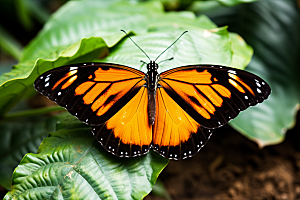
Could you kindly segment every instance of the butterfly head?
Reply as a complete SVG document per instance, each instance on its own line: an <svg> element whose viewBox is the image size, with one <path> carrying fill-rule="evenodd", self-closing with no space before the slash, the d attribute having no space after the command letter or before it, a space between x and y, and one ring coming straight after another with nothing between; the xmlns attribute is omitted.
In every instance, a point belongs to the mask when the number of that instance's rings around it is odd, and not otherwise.
<svg viewBox="0 0 300 200"><path fill-rule="evenodd" d="M155 90L157 85L158 77L157 78L158 72L157 73L158 65L155 61L149 61L151 62L147 64L147 69L148 71L147 76L148 84L148 88L151 90Z"/></svg>
<svg viewBox="0 0 300 200"><path fill-rule="evenodd" d="M159 66L158 65L155 61L149 61L151 62L147 64L147 69L148 71L153 70L157 70Z"/></svg>

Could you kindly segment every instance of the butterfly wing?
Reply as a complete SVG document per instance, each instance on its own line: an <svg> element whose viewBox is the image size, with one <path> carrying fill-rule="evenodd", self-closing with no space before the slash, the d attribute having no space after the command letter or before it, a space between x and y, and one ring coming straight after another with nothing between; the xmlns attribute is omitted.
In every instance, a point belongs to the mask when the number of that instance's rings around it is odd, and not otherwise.
<svg viewBox="0 0 300 200"><path fill-rule="evenodd" d="M152 138L152 128L149 123L147 112L147 89L145 86L144 73L135 69L119 65L106 63L90 63L86 64L81 64L71 65L53 69L45 73L38 77L34 84L36 90L67 109L72 114L85 123L92 125L92 131L97 140L102 144L104 148L116 155L130 157L147 153L149 150Z"/></svg>
<svg viewBox="0 0 300 200"><path fill-rule="evenodd" d="M147 87L141 87L139 91L130 101L102 126L92 126L92 131L97 140L99 141L106 150L112 153L121 157L134 157L140 155L146 154L149 150L152 139L152 127L149 123L147 108L148 102Z"/></svg>
<svg viewBox="0 0 300 200"><path fill-rule="evenodd" d="M212 129L222 126L232 119L236 117L240 111L244 110L250 106L253 106L265 100L270 94L271 90L268 84L263 80L257 76L248 72L229 67L205 65L195 65L176 68L167 71L160 74L160 79L159 83L165 90L168 95L184 110L196 121L204 127Z"/></svg>
<svg viewBox="0 0 300 200"><path fill-rule="evenodd" d="M161 155L167 158L179 160L187 157L191 157L194 155L203 147L210 137L212 133L212 130L203 128L202 126L191 117L169 96L166 91L163 87L158 87L156 97L156 117L153 129L153 149Z"/></svg>
<svg viewBox="0 0 300 200"><path fill-rule="evenodd" d="M34 84L36 90L66 109L80 120L88 124L97 125L104 123L109 119L134 97L145 83L143 79L145 75L143 72L127 67L119 65L106 63L89 63L87 64L77 64L56 68L46 72L37 78Z"/></svg>

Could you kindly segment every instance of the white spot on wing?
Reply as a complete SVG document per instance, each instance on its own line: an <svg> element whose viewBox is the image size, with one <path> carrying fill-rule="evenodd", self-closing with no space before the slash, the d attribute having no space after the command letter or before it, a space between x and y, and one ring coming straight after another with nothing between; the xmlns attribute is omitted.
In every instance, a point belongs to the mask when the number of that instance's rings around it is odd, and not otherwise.
<svg viewBox="0 0 300 200"><path fill-rule="evenodd" d="M61 92L58 92L58 96L62 95L61 94Z"/></svg>
<svg viewBox="0 0 300 200"><path fill-rule="evenodd" d="M256 84L258 87L262 87L261 86L259 82L256 82Z"/></svg>
<svg viewBox="0 0 300 200"><path fill-rule="evenodd" d="M236 71L232 70L228 70L228 72L232 74L236 74Z"/></svg>
<svg viewBox="0 0 300 200"><path fill-rule="evenodd" d="M78 69L78 67L70 67L70 71Z"/></svg>
<svg viewBox="0 0 300 200"><path fill-rule="evenodd" d="M49 82L48 81L45 85L45 87L48 87L49 86Z"/></svg>
<svg viewBox="0 0 300 200"><path fill-rule="evenodd" d="M261 91L258 87L257 89L257 92L260 93L261 93Z"/></svg>

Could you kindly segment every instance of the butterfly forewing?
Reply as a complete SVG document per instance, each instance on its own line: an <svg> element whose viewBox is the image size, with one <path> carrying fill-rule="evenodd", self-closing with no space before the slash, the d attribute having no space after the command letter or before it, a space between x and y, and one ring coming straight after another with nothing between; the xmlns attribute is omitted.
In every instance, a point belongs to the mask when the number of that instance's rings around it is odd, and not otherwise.
<svg viewBox="0 0 300 200"><path fill-rule="evenodd" d="M269 96L271 90L268 84L259 77L248 72L232 68L222 66L200 65L192 66L181 67L169 70L160 74L160 79L159 83L178 105L179 105L195 120L204 127L213 129L222 126L232 119L237 116L239 112L264 100Z"/></svg>
<svg viewBox="0 0 300 200"><path fill-rule="evenodd" d="M65 66L48 71L37 78L34 84L36 90L66 109L72 114L82 121L88 124L97 125L104 123L109 119L134 97L145 83L144 78L145 74L143 72L127 67L119 65L106 63L90 63L86 64L80 64Z"/></svg>

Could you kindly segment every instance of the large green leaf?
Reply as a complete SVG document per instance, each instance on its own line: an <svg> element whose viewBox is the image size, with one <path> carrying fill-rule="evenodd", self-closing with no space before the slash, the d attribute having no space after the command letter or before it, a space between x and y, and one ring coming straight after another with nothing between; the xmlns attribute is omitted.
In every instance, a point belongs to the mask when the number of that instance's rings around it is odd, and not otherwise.
<svg viewBox="0 0 300 200"><path fill-rule="evenodd" d="M5 199L106 199L141 199L147 195L151 190L159 174L169 161L151 150L147 155L130 159L117 157L105 151L92 135L89 126L85 125L73 117L70 116L58 123L56 132L52 132L49 137L42 142L37 154L30 153L25 156L13 174L13 180L12 191L5 196Z"/></svg>
<svg viewBox="0 0 300 200"><path fill-rule="evenodd" d="M0 84L2 84L0 90L0 114L4 114L29 91L33 90L32 84L38 75L47 70L70 63L91 61L104 56L108 53L107 47L112 47L120 41L124 34L119 31L120 27L126 30L132 30L138 35L143 35L145 42L150 46L141 46L149 53L151 57L155 57L175 39L179 34L185 30L190 30L177 45L181 45L179 49L181 53L176 55L176 60L165 63L165 69L180 65L201 63L220 64L230 65L234 51L232 51L231 40L228 36L228 32L223 28L206 29L212 23L196 17L190 12L171 13L165 14L159 2L133 3L121 1L116 3L90 2L69 2L54 14L37 37L25 49L20 62L10 73L4 74L0 77ZM133 62L139 62L140 59L136 60L127 56L127 58L122 60L114 60L122 64L130 64ZM161 39L158 35L148 38L147 33L148 29L152 32L163 31ZM160 58L172 55L173 50L170 50ZM137 48L131 46L130 50L138 52ZM241 61L242 64L237 64L239 68L244 65L245 61ZM133 67L140 66L133 63ZM161 43L160 48L155 47ZM174 32L170 36L170 31ZM188 43L183 46L183 42ZM150 47L152 51L147 51ZM138 55L143 55L140 51ZM177 49L175 45L173 49Z"/></svg>
<svg viewBox="0 0 300 200"><path fill-rule="evenodd" d="M218 9L214 12L210 12L209 16L220 25L229 24L231 30L240 34L254 49L254 55L253 59L249 65L248 70L264 78L270 85L272 89L272 93L268 100L257 106L248 109L232 121L231 125L249 138L256 141L261 146L278 143L283 140L287 129L291 128L295 123L295 117L296 113L299 108L300 98L299 92L300 84L299 76L300 72L299 64L300 60L299 54L300 50L300 17L299 10L295 0L277 1L266 1L262 0L254 3L231 8L226 8Z"/></svg>
<svg viewBox="0 0 300 200"><path fill-rule="evenodd" d="M71 62L69 55L73 53L72 58L74 59L94 50L98 49L98 55L92 55L94 59L102 52L106 52L105 47L110 47L114 45L125 35L120 32L120 28L137 31L146 30L147 22L150 15L162 13L162 7L159 2L142 3L140 4L127 2L111 3L103 3L102 1L94 2L68 2L51 17L37 37L25 48L19 64L17 64L11 72L0 76L0 100L0 116L12 108L12 106L18 102L28 90L32 90L32 84L38 73L34 67L38 61L42 62L47 61L59 61L51 67L56 67ZM84 40L88 40L88 46L85 46ZM28 77L33 72L35 76ZM93 36L98 37L93 40ZM68 49L70 46L71 50Z"/></svg>
<svg viewBox="0 0 300 200"><path fill-rule="evenodd" d="M25 154L29 152L36 153L41 142L49 133L49 131L54 131L55 129L56 121L62 118L65 118L65 116L57 115L56 116L42 117L33 117L25 119L21 119L12 121L5 121L0 124L0 147L1 151L0 156L0 185L6 187L6 189L10 189L11 185L11 177L14 169L19 163Z"/></svg>
<svg viewBox="0 0 300 200"><path fill-rule="evenodd" d="M157 60L158 62L172 57L175 58L170 61L166 61L160 65L159 71L162 71L183 65L204 63L230 65L232 54L232 44L227 31L225 28L214 29L213 31L199 28L193 28L181 38L179 42L173 46ZM153 60L171 44L183 32L180 30L169 32L166 31L162 32L155 32L134 36L132 38L148 55ZM146 56L128 39L116 46L111 54L101 61L117 63L121 63L125 65L132 66L141 70L146 71L146 67L141 65L140 60L148 61Z"/></svg>

